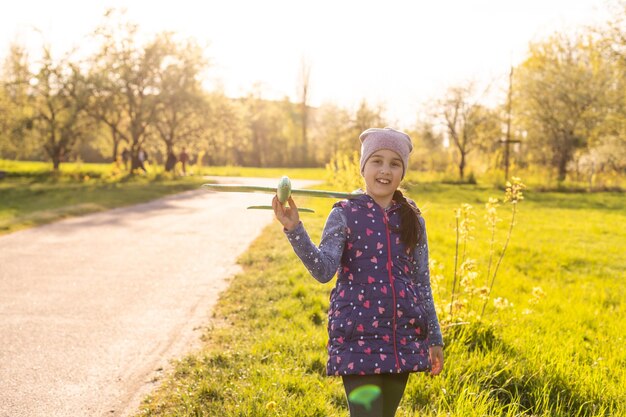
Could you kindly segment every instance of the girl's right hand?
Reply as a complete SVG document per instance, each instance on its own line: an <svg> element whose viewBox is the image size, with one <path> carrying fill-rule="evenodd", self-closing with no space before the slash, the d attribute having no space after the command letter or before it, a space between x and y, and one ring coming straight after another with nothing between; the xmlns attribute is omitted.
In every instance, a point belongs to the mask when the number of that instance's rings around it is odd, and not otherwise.
<svg viewBox="0 0 626 417"><path fill-rule="evenodd" d="M289 207L283 206L279 201L277 196L275 195L272 201L272 206L277 219L283 226L286 230L291 231L295 229L299 225L300 221L298 212L297 207L291 196L288 200Z"/></svg>

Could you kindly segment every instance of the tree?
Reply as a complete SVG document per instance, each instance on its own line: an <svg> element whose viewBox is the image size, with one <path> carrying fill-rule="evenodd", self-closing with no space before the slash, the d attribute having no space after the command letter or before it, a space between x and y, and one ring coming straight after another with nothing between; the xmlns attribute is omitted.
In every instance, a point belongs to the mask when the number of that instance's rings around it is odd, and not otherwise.
<svg viewBox="0 0 626 417"><path fill-rule="evenodd" d="M369 128L376 127L384 127L387 123L383 115L384 111L384 107L380 105L376 108L371 108L365 99L363 99L355 113L352 123L352 126L355 139L356 149L360 148L360 142L356 140L363 131Z"/></svg>
<svg viewBox="0 0 626 417"><path fill-rule="evenodd" d="M614 4L610 20L603 26L597 30L601 48L604 53L607 64L612 66L614 71L613 75L614 81L611 87L607 92L609 99L610 106L605 113L605 117L603 121L593 132L592 140L588 151L580 157L586 164L591 174L598 171L607 170L622 174L626 173L626 1L622 0Z"/></svg>
<svg viewBox="0 0 626 417"><path fill-rule="evenodd" d="M32 121L34 134L42 141L45 152L52 162L54 171L58 171L61 162L67 158L75 145L80 139L87 136L89 129L89 121L86 116L85 111L88 101L89 93L85 77L81 72L78 64L71 62L68 55L56 63L53 59L49 49L45 46L39 70L32 75L31 84L33 90L30 102L33 110Z"/></svg>
<svg viewBox="0 0 626 417"><path fill-rule="evenodd" d="M240 101L230 99L221 92L206 94L204 102L208 105L209 109L206 124L207 128L203 132L197 146L202 161L211 165L243 165L247 163L247 157L251 152L250 132L245 117L245 105Z"/></svg>
<svg viewBox="0 0 626 417"><path fill-rule="evenodd" d="M527 58L516 71L515 81L514 106L518 115L518 122L528 133L527 141L530 151L534 153L536 160L548 164L557 171L559 182L566 178L568 164L573 159L576 150L586 148L592 130L601 122L608 104L607 92L611 90L613 79L610 68L603 59L601 50L594 39L589 35L577 34L573 36L555 34L546 40L531 45Z"/></svg>
<svg viewBox="0 0 626 417"><path fill-rule="evenodd" d="M450 87L439 104L438 114L442 121L451 144L458 153L458 168L460 180L464 178L469 153L482 146L482 141L499 139L499 125L496 113L478 102L475 92L475 85L471 82L465 85Z"/></svg>
<svg viewBox="0 0 626 417"><path fill-rule="evenodd" d="M93 119L107 128L112 146L104 151L104 153L110 152L112 161L117 161L120 153L119 148L122 142L129 144L128 139L124 132L128 130L128 120L125 116L124 111L124 97L121 90L115 89L109 82L108 76L103 72L99 72L93 67L92 72L89 76L89 82L92 93L86 111Z"/></svg>
<svg viewBox="0 0 626 417"><path fill-rule="evenodd" d="M287 99L282 102L276 102L262 99L260 90L258 88L247 97L244 102L250 135L251 153L249 157L249 163L253 166L261 167L276 166L286 166L292 162L288 152L284 152L290 147L290 140L285 133L285 127L293 123L292 115L296 113ZM285 110L285 103L289 103L288 107L290 111Z"/></svg>
<svg viewBox="0 0 626 417"><path fill-rule="evenodd" d="M354 151L359 141L354 135L354 130L352 126L351 117L350 113L346 110L333 104L324 104L318 110L317 122L315 126L313 140L316 144L317 160L324 162L329 161L339 153L350 152Z"/></svg>
<svg viewBox="0 0 626 417"><path fill-rule="evenodd" d="M24 46L14 43L10 45L9 52L3 64L1 76L0 101L0 156L14 158L28 156L36 149L36 145L28 133L32 127L31 108L29 104L31 75L29 68L29 58Z"/></svg>
<svg viewBox="0 0 626 417"><path fill-rule="evenodd" d="M131 156L131 172L141 166L137 154L145 145L150 127L154 125L159 107L159 71L169 52L161 37L156 37L142 46L138 41L138 25L122 21L115 22L116 13L110 9L105 15L107 21L95 31L95 37L100 39L102 43L100 49L92 58L92 68L97 75L99 90L97 94L107 100L120 100L116 103L121 112L102 112L99 119L110 127L114 125L119 139L129 143Z"/></svg>
<svg viewBox="0 0 626 417"><path fill-rule="evenodd" d="M5 158L7 155L14 154L14 148L12 141L11 133L13 129L14 121L12 115L13 106L10 101L4 89L0 89L0 158Z"/></svg>
<svg viewBox="0 0 626 417"><path fill-rule="evenodd" d="M158 109L155 120L154 126L165 147L165 155L175 154L175 146L184 147L199 141L206 127L206 121L210 110L202 90L200 75L207 65L200 48L195 42L188 41L184 44L176 44L172 38L172 34L162 34L158 41L167 48L169 56L161 65L159 80Z"/></svg>
<svg viewBox="0 0 626 417"><path fill-rule="evenodd" d="M410 163L420 170L425 171L445 171L447 163L447 153L444 147L444 140L442 132L438 131L435 125L436 121L425 118L420 118L416 123L413 129L407 133L409 133L413 141L414 150L411 156Z"/></svg>

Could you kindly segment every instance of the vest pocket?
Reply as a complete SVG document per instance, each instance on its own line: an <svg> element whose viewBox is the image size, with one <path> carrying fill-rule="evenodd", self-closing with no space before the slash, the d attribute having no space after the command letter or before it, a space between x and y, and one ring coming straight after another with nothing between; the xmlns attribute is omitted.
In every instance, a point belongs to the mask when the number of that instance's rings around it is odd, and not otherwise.
<svg viewBox="0 0 626 417"><path fill-rule="evenodd" d="M356 325L356 321L353 316L355 314L351 314L346 323L345 333L346 335L346 339L348 340L352 340L355 331Z"/></svg>
<svg viewBox="0 0 626 417"><path fill-rule="evenodd" d="M355 309L349 304L345 304L341 305L334 305L332 309L329 312L329 320L328 325L329 337L331 340L335 340L340 344L347 341L350 341L354 335L357 326Z"/></svg>
<svg viewBox="0 0 626 417"><path fill-rule="evenodd" d="M428 332L428 316L426 310L424 306L421 298L419 294L413 285L407 285L407 290L413 299L412 307L413 317L411 317L415 320L410 321L415 333L415 338L418 340L423 340L427 338Z"/></svg>
<svg viewBox="0 0 626 417"><path fill-rule="evenodd" d="M418 304L414 307L417 312L417 316L415 321L416 335L417 340L425 340L428 335L428 322L426 313L425 309L418 300Z"/></svg>

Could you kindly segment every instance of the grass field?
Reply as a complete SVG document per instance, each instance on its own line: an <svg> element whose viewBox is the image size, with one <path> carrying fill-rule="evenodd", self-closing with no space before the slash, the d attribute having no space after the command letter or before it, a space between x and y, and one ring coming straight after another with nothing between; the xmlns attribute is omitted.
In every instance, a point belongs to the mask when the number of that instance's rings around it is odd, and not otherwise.
<svg viewBox="0 0 626 417"><path fill-rule="evenodd" d="M443 377L435 378L413 374L397 416L626 416L626 364L624 298L626 291L626 259L623 255L626 238L624 194L529 193L519 208L518 219L492 295L508 299L509 307L497 309L491 305L482 321L473 320L467 325L447 327L444 332L446 363ZM205 336L205 348L179 361L171 374L162 381L162 387L146 399L139 416L347 416L347 410L340 379L324 377L327 297L333 284L320 284L311 278L294 255L278 223L268 227L240 260L245 272L233 278L228 290L222 295ZM478 262L479 280L483 280L488 250L488 232L483 225L484 204L490 196L500 197L500 191L483 186L432 184L414 184L408 192L424 211L429 237L431 258L441 263L445 280L435 293L438 303L450 296L455 239L453 210L465 202L475 206L475 239L469 246L468 254ZM314 199L302 203L319 211L302 219L317 243L330 203ZM509 211L501 207L498 245L502 245ZM536 297L537 286L544 297Z"/></svg>
<svg viewBox="0 0 626 417"><path fill-rule="evenodd" d="M624 297L626 290L626 258L623 254L626 243L626 198L624 193L529 193L520 205L512 239L496 280L493 296L508 300L501 309L490 305L482 321L468 315L468 324L444 328L446 366L441 378L413 375L397 416L626 416L626 365ZM217 305L204 337L204 349L179 361L156 392L146 399L138 416L348 416L340 380L324 376L328 296L333 283L320 284L311 278L294 255L277 222L266 230L240 259L245 272L235 277ZM148 176L126 177L109 165L63 164L61 173L51 177L48 164L0 161L0 169L9 175L0 181L0 234L78 214L150 200L166 194L197 188L204 181L199 177L170 177L155 169ZM407 184L409 196L419 203L427 222L431 258L441 266L444 279L435 289L435 296L444 317L452 283L455 239L455 209L465 202L475 206L475 238L469 245L468 256L477 261L478 282L486 282L489 232L484 225L484 204L490 196L501 197L502 191L483 185L454 185L422 180L414 175ZM268 170L222 167L201 169L195 174L276 177L285 174L299 178L324 179L324 170ZM330 205L327 200L301 201L318 212L302 218L317 243ZM510 212L501 206L497 247L502 246Z"/></svg>

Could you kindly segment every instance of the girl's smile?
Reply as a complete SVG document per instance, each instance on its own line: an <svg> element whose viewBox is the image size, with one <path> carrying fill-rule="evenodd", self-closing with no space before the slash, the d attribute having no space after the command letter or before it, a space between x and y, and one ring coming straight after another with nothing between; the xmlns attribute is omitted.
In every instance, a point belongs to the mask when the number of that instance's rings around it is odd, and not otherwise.
<svg viewBox="0 0 626 417"><path fill-rule="evenodd" d="M380 149L373 154L366 162L363 171L363 175L366 185L366 191L381 207L385 208L389 206L392 200L393 194L398 187L401 181L404 168L401 157L395 152L387 149Z"/></svg>

